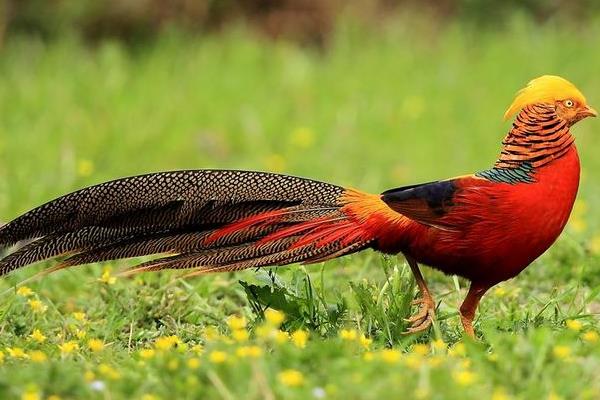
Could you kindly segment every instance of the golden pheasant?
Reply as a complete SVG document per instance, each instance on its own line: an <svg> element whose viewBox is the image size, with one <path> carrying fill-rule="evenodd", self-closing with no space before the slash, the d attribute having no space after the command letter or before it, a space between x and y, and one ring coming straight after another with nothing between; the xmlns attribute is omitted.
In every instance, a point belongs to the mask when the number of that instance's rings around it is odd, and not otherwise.
<svg viewBox="0 0 600 400"><path fill-rule="evenodd" d="M0 229L0 250L27 239L36 239L0 260L0 273L5 274L23 266L51 258L65 256L61 263L46 271L95 262L158 254L162 256L129 269L130 273L168 269L188 269L192 275L295 263L316 263L370 248L389 254L403 253L408 261L421 292L419 312L410 319L412 333L428 329L434 317L434 300L419 270L418 262L460 276L472 281L470 289L460 309L461 320L467 334L473 336L473 318L481 297L492 286L517 275L553 243L565 226L578 190L580 165L570 126L584 118L597 115L574 85L558 76L543 76L533 80L519 92L505 114L505 119L517 114L504 142L499 158L492 168L470 175L389 190L378 195L307 179L269 173L226 170L199 170L158 173L115 180L86 188L51 201L20 216Z"/></svg>

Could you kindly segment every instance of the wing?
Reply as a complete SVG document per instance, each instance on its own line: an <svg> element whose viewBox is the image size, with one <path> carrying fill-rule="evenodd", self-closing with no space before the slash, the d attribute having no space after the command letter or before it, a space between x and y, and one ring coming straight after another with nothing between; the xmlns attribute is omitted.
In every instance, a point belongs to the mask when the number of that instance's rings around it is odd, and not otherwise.
<svg viewBox="0 0 600 400"><path fill-rule="evenodd" d="M498 186L486 179L473 175L467 175L446 180L431 182L392 189L382 193L381 200L392 210L412 220L422 224L448 230L461 230L467 225L479 219L479 213L482 203L495 202L495 193Z"/></svg>
<svg viewBox="0 0 600 400"><path fill-rule="evenodd" d="M393 210L415 221L428 225L438 225L442 219L451 209L454 204L453 200L458 187L454 179L401 187L385 191L381 196L382 201L388 205Z"/></svg>
<svg viewBox="0 0 600 400"><path fill-rule="evenodd" d="M459 187L454 179L449 180L432 182L416 185L407 186L389 190L382 193L381 200L392 210L422 224L439 227L453 228L444 222L444 218L451 210L454 205L454 197Z"/></svg>

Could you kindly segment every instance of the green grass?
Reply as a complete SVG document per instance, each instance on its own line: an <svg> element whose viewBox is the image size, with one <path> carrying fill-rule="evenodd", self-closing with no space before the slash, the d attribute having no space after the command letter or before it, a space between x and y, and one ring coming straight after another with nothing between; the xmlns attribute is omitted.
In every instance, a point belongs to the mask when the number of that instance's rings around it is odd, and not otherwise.
<svg viewBox="0 0 600 400"><path fill-rule="evenodd" d="M478 32L456 25L433 31L417 21L398 20L372 32L350 24L341 26L326 54L285 44L266 42L238 29L218 37L192 39L171 34L154 44L130 50L111 42L90 49L68 38L47 46L30 38L9 40L0 58L0 218L5 220L66 192L111 178L166 169L205 168L267 169L306 176L377 192L391 187L480 170L492 164L508 124L500 120L515 91L529 79L544 73L560 74L577 83L593 106L600 104L598 27L535 26L518 20L503 32ZM557 244L516 279L500 285L484 298L476 324L481 342L463 341L456 310L465 294L466 282L430 270L424 271L439 304L436 328L421 337L401 335L415 290L405 262L368 252L310 267L289 267L270 275L251 271L183 281L175 273L149 274L111 284L100 282L102 265L63 271L29 285L35 293L27 298L10 290L0 298L0 398L90 398L107 399L194 398L253 399L288 398L372 399L387 398L480 399L600 398L600 342L591 342L600 322L600 224L600 165L597 121L586 120L574 128L583 165L583 180L575 216ZM311 334L305 348L271 337L261 317L266 301L287 311L283 331L307 330ZM229 315L245 316L251 335L250 344L236 343L226 322ZM4 278L0 286L3 291L43 267L33 267ZM164 345L173 334L180 338L176 346L150 356L141 350ZM299 371L304 379L299 386L289 386L295 375L278 375L288 369ZM259 346L258 358L238 354L240 346ZM88 339L102 339L105 348L97 353L88 349ZM373 340L368 349L353 338L353 329ZM62 355L59 346L72 340L80 348ZM27 300L39 299L47 309L35 313ZM47 338L42 344L29 337L36 328ZM581 331L565 327L568 319L582 323ZM35 363L36 350L43 351L48 360ZM86 321L78 321L72 313L85 311ZM21 359L15 348L21 348L30 358ZM109 264L114 271L128 263Z"/></svg>

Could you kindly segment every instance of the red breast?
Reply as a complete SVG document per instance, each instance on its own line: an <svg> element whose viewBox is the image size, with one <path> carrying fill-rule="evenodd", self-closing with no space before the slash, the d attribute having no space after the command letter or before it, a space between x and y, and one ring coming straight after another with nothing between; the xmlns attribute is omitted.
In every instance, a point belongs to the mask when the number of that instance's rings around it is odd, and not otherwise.
<svg viewBox="0 0 600 400"><path fill-rule="evenodd" d="M576 148L573 144L563 156L537 169L533 176L536 182L512 184L492 182L474 177L462 178L466 188L455 201L461 204L454 208L448 218L458 221L469 221L464 230L456 231L439 229L416 224L411 227L411 239L403 251L417 260L448 273L461 275L471 280L497 282L514 277L550 247L564 229L573 206L579 185L580 165ZM479 180L474 185L472 180Z"/></svg>

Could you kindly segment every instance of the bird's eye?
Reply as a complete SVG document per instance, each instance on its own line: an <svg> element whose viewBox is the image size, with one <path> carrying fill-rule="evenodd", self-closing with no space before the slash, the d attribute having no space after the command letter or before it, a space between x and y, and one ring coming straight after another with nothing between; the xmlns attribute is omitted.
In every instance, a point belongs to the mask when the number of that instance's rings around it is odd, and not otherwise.
<svg viewBox="0 0 600 400"><path fill-rule="evenodd" d="M567 107L570 108L574 106L574 102L571 100L565 100L563 104Z"/></svg>

